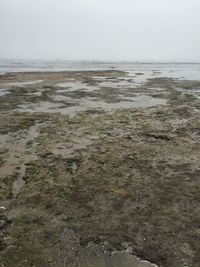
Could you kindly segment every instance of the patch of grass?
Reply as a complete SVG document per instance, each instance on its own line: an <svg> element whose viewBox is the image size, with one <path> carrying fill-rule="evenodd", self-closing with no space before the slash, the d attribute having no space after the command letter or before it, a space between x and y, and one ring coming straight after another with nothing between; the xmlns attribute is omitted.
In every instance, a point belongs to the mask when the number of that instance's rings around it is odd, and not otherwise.
<svg viewBox="0 0 200 267"><path fill-rule="evenodd" d="M33 144L33 140L29 140L28 142L27 140L26 147L28 148L32 146Z"/></svg>
<svg viewBox="0 0 200 267"><path fill-rule="evenodd" d="M5 188L0 188L0 200L3 200L7 194L6 189L7 188L3 189Z"/></svg>
<svg viewBox="0 0 200 267"><path fill-rule="evenodd" d="M67 197L71 196L71 192L69 191L61 191L57 193L57 196L61 198L69 198Z"/></svg>
<svg viewBox="0 0 200 267"><path fill-rule="evenodd" d="M54 177L58 177L59 175L59 170L54 166L50 166L50 174Z"/></svg>
<svg viewBox="0 0 200 267"><path fill-rule="evenodd" d="M152 127L150 123L143 123L141 126L141 128L145 129L145 130L153 128Z"/></svg>
<svg viewBox="0 0 200 267"><path fill-rule="evenodd" d="M24 178L26 180L34 178L38 175L39 175L40 171L40 167L35 163L31 162L28 164L27 165L26 174Z"/></svg>
<svg viewBox="0 0 200 267"><path fill-rule="evenodd" d="M34 116L23 114L17 112L11 115L7 114L6 117L2 116L1 117L0 122L1 126L0 133L2 134L6 134L12 132L17 132L21 130L27 129L34 125L36 120L36 119ZM8 122L9 120L9 124Z"/></svg>
<svg viewBox="0 0 200 267"><path fill-rule="evenodd" d="M0 166L4 165L5 161L3 157L0 157Z"/></svg>
<svg viewBox="0 0 200 267"><path fill-rule="evenodd" d="M105 132L107 130L105 128L97 127L96 130L98 132Z"/></svg>
<svg viewBox="0 0 200 267"><path fill-rule="evenodd" d="M100 122L104 121L105 118L102 116L96 116L95 119L96 122Z"/></svg>
<svg viewBox="0 0 200 267"><path fill-rule="evenodd" d="M159 117L163 117L167 115L165 111L163 110L159 110L153 113Z"/></svg>

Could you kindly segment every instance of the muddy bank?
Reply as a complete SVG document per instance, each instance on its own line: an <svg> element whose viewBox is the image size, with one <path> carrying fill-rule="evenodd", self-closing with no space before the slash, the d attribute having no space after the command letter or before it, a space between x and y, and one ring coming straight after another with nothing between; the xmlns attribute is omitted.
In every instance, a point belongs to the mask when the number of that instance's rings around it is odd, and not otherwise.
<svg viewBox="0 0 200 267"><path fill-rule="evenodd" d="M137 72L133 74L115 71L93 72L31 73L8 74L0 76L0 91L5 92L0 95L1 111L0 122L1 126L0 135L1 146L0 151L0 251L0 267L36 266L71 267L147 266L180 267L184 266L199 267L199 225L200 221L199 194L200 147L199 142L200 127L199 122L199 108L200 82L160 77L152 77L146 81L137 82L136 76L143 77L142 73Z"/></svg>

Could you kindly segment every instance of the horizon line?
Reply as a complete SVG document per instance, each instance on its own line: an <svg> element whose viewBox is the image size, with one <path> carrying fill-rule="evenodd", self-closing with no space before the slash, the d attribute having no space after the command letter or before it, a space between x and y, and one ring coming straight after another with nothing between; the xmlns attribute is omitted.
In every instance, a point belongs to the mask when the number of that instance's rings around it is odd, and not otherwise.
<svg viewBox="0 0 200 267"><path fill-rule="evenodd" d="M136 63L143 64L159 63L164 64L168 63L183 64L200 64L200 59L199 61L187 60L168 60L164 59L158 60L151 59L153 60L142 60L136 59L138 60L126 59L84 59L68 59L62 58L64 59L58 58L1 58L0 56L0 60L15 61L52 61L79 62L87 62L106 63L120 63L124 62L129 63L133 63L138 64Z"/></svg>

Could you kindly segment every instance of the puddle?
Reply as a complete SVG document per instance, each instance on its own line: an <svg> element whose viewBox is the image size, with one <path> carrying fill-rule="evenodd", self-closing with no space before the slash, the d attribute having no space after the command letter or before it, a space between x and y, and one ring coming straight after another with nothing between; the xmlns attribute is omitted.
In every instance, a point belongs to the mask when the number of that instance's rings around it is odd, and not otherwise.
<svg viewBox="0 0 200 267"><path fill-rule="evenodd" d="M42 90L38 92L28 93L27 95L40 96L42 95Z"/></svg>
<svg viewBox="0 0 200 267"><path fill-rule="evenodd" d="M56 113L60 111L61 107L63 107L63 104L61 103L54 103L46 101L42 101L35 104L36 103L27 103L17 106L20 108L16 109L16 111L25 112L33 113L37 112L52 113Z"/></svg>
<svg viewBox="0 0 200 267"><path fill-rule="evenodd" d="M101 82L100 86L103 87L108 87L117 88L121 88L123 86L129 86L132 84L128 81L103 81L105 82Z"/></svg>
<svg viewBox="0 0 200 267"><path fill-rule="evenodd" d="M145 94L141 94L134 97L124 97L120 99L116 100L116 102L108 103L103 101L96 98L89 98L89 97L76 100L76 102L68 97L58 96L54 98L59 101L67 100L72 106L65 106L61 103L44 102L40 102L35 104L34 103L30 103L19 105L19 107L16 111L33 113L38 112L56 113L60 113L64 115L74 116L80 112L81 112L93 109L94 110L113 111L118 109L135 108L144 108L151 107L159 105L166 105L167 99L162 99L154 98Z"/></svg>
<svg viewBox="0 0 200 267"><path fill-rule="evenodd" d="M86 91L93 91L99 88L97 87L95 87L91 85L88 85L84 83L78 81L72 82L59 83L55 85L61 88L65 88L66 89L57 90L58 93L71 92L83 90Z"/></svg>
<svg viewBox="0 0 200 267"><path fill-rule="evenodd" d="M15 198L19 193L20 193L22 189L25 184L24 178L26 169L26 166L23 164L20 169L20 174L18 178L16 178L18 179L14 181L12 185L12 193Z"/></svg>
<svg viewBox="0 0 200 267"><path fill-rule="evenodd" d="M99 85L100 87L104 87L105 89L105 87L117 89L125 89L129 88L133 86L135 86L135 82L133 78L134 77L123 77L125 78L120 78L106 79L106 78L99 80Z"/></svg>
<svg viewBox="0 0 200 267"><path fill-rule="evenodd" d="M165 105L167 101L166 99L157 99L147 95L137 95L139 96L131 97L126 97L122 98L122 102L121 100L120 102L114 103L106 103L100 102L99 105L102 108L107 111L110 111L118 109L135 108L145 108L160 105ZM123 101L123 100L127 100L125 101Z"/></svg>
<svg viewBox="0 0 200 267"><path fill-rule="evenodd" d="M200 95L200 89L184 89L176 88L177 91L180 92L187 94L198 95L196 96Z"/></svg>
<svg viewBox="0 0 200 267"><path fill-rule="evenodd" d="M98 77L99 81L98 86L89 85L81 81L71 80L66 82L56 83L57 88L51 96L52 100L48 101L42 101L35 103L24 102L24 103L19 105L16 111L33 113L37 112L54 113L60 113L64 115L68 115L72 117L81 112L88 111L96 112L103 111L113 111L118 109L135 108L146 108L159 105L165 105L168 100L164 99L154 98L152 94L150 95L144 93L140 94L131 90L137 87L139 81L143 81L147 78L145 74L135 76L135 72L131 72L129 76L121 77ZM43 88L41 91L33 92L27 94L41 96ZM81 94L80 92L93 92L94 97L89 96L92 94ZM68 92L74 92L73 96L67 95ZM136 78L138 82L134 82ZM149 91L153 92L153 89Z"/></svg>
<svg viewBox="0 0 200 267"><path fill-rule="evenodd" d="M63 95L56 95L51 98L55 101L65 101L73 103L77 103L77 104L79 103L70 97Z"/></svg>
<svg viewBox="0 0 200 267"><path fill-rule="evenodd" d="M165 89L164 88L154 87L148 87L149 90L157 92L155 91L165 91Z"/></svg>
<svg viewBox="0 0 200 267"><path fill-rule="evenodd" d="M200 89L181 89L177 88L176 90L180 92L188 93L191 94L189 93L193 94L200 93Z"/></svg>
<svg viewBox="0 0 200 267"><path fill-rule="evenodd" d="M106 78L106 76L92 76L93 79L98 80L104 81Z"/></svg>
<svg viewBox="0 0 200 267"><path fill-rule="evenodd" d="M158 266L147 261L144 261L135 256L131 254L132 249L128 248L124 251L115 251L111 253L106 252L102 252L97 246L93 244L89 244L87 248L83 249L80 256L79 257L79 266L82 267L156 267Z"/></svg>
<svg viewBox="0 0 200 267"><path fill-rule="evenodd" d="M5 89L0 89L0 96L3 96L10 93L10 92Z"/></svg>
<svg viewBox="0 0 200 267"><path fill-rule="evenodd" d="M37 84L43 82L43 80L35 80L33 81L29 81L19 82L9 83L6 85L13 86L19 86L28 85Z"/></svg>
<svg viewBox="0 0 200 267"><path fill-rule="evenodd" d="M102 254L97 256L93 256L89 255L82 258L79 266L82 267L155 267L157 266L146 261L143 261L136 257L130 254L123 252L116 252L111 256L110 256L106 254Z"/></svg>
<svg viewBox="0 0 200 267"><path fill-rule="evenodd" d="M81 82L76 81L74 82L65 82L56 84L56 86L63 88L73 88L77 90L77 89L81 89L83 87L83 83Z"/></svg>
<svg viewBox="0 0 200 267"><path fill-rule="evenodd" d="M197 98L198 99L200 99L200 89L182 89L176 88L177 91L183 93L183 94L187 94L188 96L188 94L193 96Z"/></svg>

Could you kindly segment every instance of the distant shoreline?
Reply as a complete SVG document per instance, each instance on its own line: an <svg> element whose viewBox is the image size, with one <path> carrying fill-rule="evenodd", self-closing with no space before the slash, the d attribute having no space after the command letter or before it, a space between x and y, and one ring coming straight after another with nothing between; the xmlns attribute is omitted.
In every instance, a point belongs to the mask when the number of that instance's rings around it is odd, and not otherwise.
<svg viewBox="0 0 200 267"><path fill-rule="evenodd" d="M120 71L130 73L139 72L147 74L151 72L160 72L164 78L165 77L183 79L196 80L200 80L200 63L164 62L160 63L152 62L135 62L117 61L113 62L83 61L62 61L56 60L54 61L50 60L46 61L36 60L31 61L27 60L0 60L0 76L5 75L9 75L17 73L26 74L39 74L46 73L46 74L75 72L96 71Z"/></svg>

